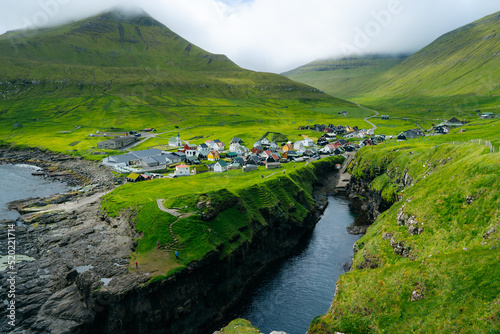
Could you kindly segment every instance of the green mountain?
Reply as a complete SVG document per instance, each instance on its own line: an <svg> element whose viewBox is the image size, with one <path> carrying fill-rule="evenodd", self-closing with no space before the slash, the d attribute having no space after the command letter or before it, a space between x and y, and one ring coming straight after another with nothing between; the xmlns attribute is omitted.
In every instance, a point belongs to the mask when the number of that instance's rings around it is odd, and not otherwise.
<svg viewBox="0 0 500 334"><path fill-rule="evenodd" d="M356 86L368 77L382 73L401 63L407 56L403 55L367 55L369 56L350 57L339 59L333 59L317 60L282 74L290 79L316 87L333 96L342 96L347 95L352 91L345 86Z"/></svg>
<svg viewBox="0 0 500 334"><path fill-rule="evenodd" d="M118 10L64 25L32 31L15 31L0 35L0 141L12 144L44 147L52 150L91 157L100 139L87 136L98 131L109 132L111 128L121 131L154 127L160 132L180 131L184 138L202 138L213 134L228 142L234 136L256 140L268 132L297 130L297 124L325 123L324 117L334 117L347 108L359 109L352 103L329 96L317 89L277 74L257 72L240 68L225 56L207 52L187 41L145 13L126 15ZM170 133L144 142L144 147L167 144Z"/></svg>
<svg viewBox="0 0 500 334"><path fill-rule="evenodd" d="M466 113L479 109L492 111L499 107L500 83L500 35L498 31L500 27L500 11L447 33L395 66L385 71L368 73L358 76L359 70L352 75L349 70L347 78L340 78L339 70L323 72L306 65L305 70L310 69L307 74L302 73L304 69L300 68L285 75L312 85L340 97L369 104L377 108L390 111L400 111L407 108L415 112L421 112L422 108L442 111L455 110Z"/></svg>
<svg viewBox="0 0 500 334"><path fill-rule="evenodd" d="M276 74L260 73L242 69L223 55L211 54L188 42L145 13L128 16L118 11L114 11L62 26L26 32L22 31L11 32L0 36L0 60L2 64L0 71L0 92L4 97L37 96L41 94L53 96L70 96L86 94L134 94L134 88L140 86L141 92L152 93L226 97L241 97L258 96L281 97L298 95L302 97L325 97L315 89L294 82Z"/></svg>

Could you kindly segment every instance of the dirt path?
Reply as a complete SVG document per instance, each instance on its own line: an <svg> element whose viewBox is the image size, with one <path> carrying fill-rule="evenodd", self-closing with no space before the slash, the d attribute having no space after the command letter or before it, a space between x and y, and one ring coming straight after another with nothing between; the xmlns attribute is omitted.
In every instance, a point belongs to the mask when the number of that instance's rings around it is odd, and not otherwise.
<svg viewBox="0 0 500 334"><path fill-rule="evenodd" d="M368 119L379 116L379 112L375 110L367 108L362 106L358 103L357 102L358 107L371 111L375 113L376 114L365 118L363 120L372 125L372 130L374 130L374 132L377 128L377 126L368 120Z"/></svg>

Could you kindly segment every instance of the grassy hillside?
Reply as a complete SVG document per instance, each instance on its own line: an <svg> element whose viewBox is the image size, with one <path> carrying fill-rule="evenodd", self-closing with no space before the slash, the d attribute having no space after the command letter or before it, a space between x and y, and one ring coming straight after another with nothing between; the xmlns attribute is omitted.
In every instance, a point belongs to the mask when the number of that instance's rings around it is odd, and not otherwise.
<svg viewBox="0 0 500 334"><path fill-rule="evenodd" d="M323 90L337 96L369 105L391 115L409 114L423 118L442 118L444 114L454 113L464 117L470 117L475 110L490 111L498 111L500 107L500 81L496 78L500 77L500 37L498 30L500 26L500 11L484 18L445 34L421 50L407 58L399 64L385 71L368 73L360 76L350 74L345 80L338 77L338 71L325 71L331 75L316 70L303 73L308 67L295 71L289 76L300 81L310 83ZM422 115L423 108L427 113ZM431 110L430 115L426 110Z"/></svg>
<svg viewBox="0 0 500 334"><path fill-rule="evenodd" d="M177 131L186 139L181 130L189 128L194 137L208 137L224 128L220 139L226 141L237 135L257 140L266 131L290 131L303 123L326 122L337 117L338 113L346 108L356 108L351 103L331 97L310 86L294 82L287 78L276 74L256 72L240 68L223 55L211 54L193 45L147 15L125 16L119 12L111 12L66 25L33 31L15 31L0 36L0 60L4 66L0 67L0 141L18 145L38 146L57 151L90 157L100 139L87 136L98 131L126 131L154 127L160 132ZM324 112L316 112L317 107L333 115L327 117Z"/></svg>
<svg viewBox="0 0 500 334"><path fill-rule="evenodd" d="M119 12L110 12L101 15L61 26L33 31L15 31L0 36L0 59L3 65L0 71L0 92L4 98L37 97L61 97L102 94L111 95L122 94L126 95L151 94L211 96L218 97L287 96L322 97L316 90L274 74L254 72L240 68L223 55L211 54L188 42L146 14L127 16Z"/></svg>
<svg viewBox="0 0 500 334"><path fill-rule="evenodd" d="M380 73L384 72L401 63L407 56L403 55L398 56L371 55L360 57L352 57L340 59L335 59L317 60L293 70L281 74L291 79L316 87L333 96L350 96L351 89L346 89L346 85L350 87L359 85L369 76L375 76Z"/></svg>
<svg viewBox="0 0 500 334"><path fill-rule="evenodd" d="M491 153L485 146L471 143L433 145L434 143L416 141L411 143L389 144L365 148L359 152L352 169L353 178L371 181L369 189L380 192L388 201L400 198L390 209L383 213L356 244L357 252L350 272L340 277L335 298L327 314L317 318L311 324L309 333L384 333L388 332L421 333L498 333L500 329L500 284L499 278L500 248L499 220L500 196L500 153Z"/></svg>
<svg viewBox="0 0 500 334"><path fill-rule="evenodd" d="M153 273L161 278L193 261L199 261L209 252L217 252L221 258L225 257L242 243L251 240L255 231L268 224L265 217L266 212L278 213L282 219L301 225L308 213L316 205L312 196L312 186L317 179L315 170L319 168L333 170L336 163L343 161L344 157L334 157L309 163L284 164L279 170L266 170L263 166L256 171L244 173L240 170L232 170L223 174L207 173L184 178L168 179L158 179L146 182L125 184L104 197L101 208L113 217L123 212L136 212L135 221L135 228L143 233L132 261L140 261L142 269ZM159 210L156 199L161 199L167 208L177 208L181 215L179 219L168 213ZM181 255L177 261L172 251L179 251ZM212 219L201 219L205 216L215 215ZM209 204L200 206L200 202Z"/></svg>

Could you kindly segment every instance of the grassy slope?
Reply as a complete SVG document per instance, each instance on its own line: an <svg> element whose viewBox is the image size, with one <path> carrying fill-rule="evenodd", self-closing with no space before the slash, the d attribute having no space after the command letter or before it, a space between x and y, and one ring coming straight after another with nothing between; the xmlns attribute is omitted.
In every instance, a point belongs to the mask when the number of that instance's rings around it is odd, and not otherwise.
<svg viewBox="0 0 500 334"><path fill-rule="evenodd" d="M340 59L317 60L293 70L283 73L283 75L293 80L304 83L316 87L333 96L347 96L351 90L344 87L347 85L352 85L352 82L360 83L368 76L373 76L386 71L399 64L407 57L405 56L392 56L372 55L374 56L355 57Z"/></svg>
<svg viewBox="0 0 500 334"><path fill-rule="evenodd" d="M251 325L250 322L244 319L236 319L232 321L227 325L227 326L221 329L220 333L223 334L257 334L261 333L259 329Z"/></svg>
<svg viewBox="0 0 500 334"><path fill-rule="evenodd" d="M500 249L499 218L500 199L499 195L500 153L491 154L486 147L470 143L457 145L449 144L436 145L432 143L416 141L412 143L389 144L364 149L360 151L353 170L353 177L372 179L371 187L388 199L392 199L397 195L403 197L388 210L384 212L357 243L360 250L354 258L352 271L340 277L336 296L327 314L314 320L310 328L310 333L332 333L336 331L347 333L374 333L397 332L434 333L438 332L477 333L498 333L500 329L500 284L499 278ZM396 225L396 214L403 205L406 213L416 216L419 226L425 228L421 234L412 236L408 232L408 227ZM396 242L404 242L404 247L410 250L410 257L403 257L396 254L384 234L391 234ZM399 185L406 171L413 180L414 185L405 189ZM423 299L411 301L413 291L423 294ZM483 237L493 226L497 230L487 238ZM375 269L362 269L372 264L379 267ZM467 195L475 199L467 204Z"/></svg>
<svg viewBox="0 0 500 334"><path fill-rule="evenodd" d="M317 178L314 173L315 168L334 168L335 163L342 161L340 156L307 164L303 163L287 164L277 170L267 170L261 167L256 171L244 173L240 170L233 170L223 174L207 173L189 177L172 179L159 179L135 184L131 183L123 185L104 197L101 207L111 215L116 215L123 211L131 210L137 212L135 220L136 228L143 233L132 259L139 261L143 270L154 272L155 276L161 277L193 261L200 260L209 252L217 252L224 258L241 243L251 239L256 222L260 225L268 224L261 213L262 208L269 208L274 212L280 212L283 218L300 223L314 205L312 194L312 185ZM177 220L171 215L159 210L156 202L157 198L163 199L166 208L178 208L183 217ZM219 208L221 212L213 219L208 221L201 220L201 214L209 212L214 208ZM210 202L210 207L198 208L197 203L202 200ZM174 249L181 253L178 261L173 255ZM161 245L160 251L157 246L158 240ZM302 199L299 204L297 197Z"/></svg>
<svg viewBox="0 0 500 334"><path fill-rule="evenodd" d="M317 81L317 87L328 92L334 92L337 96L369 105L393 116L402 115L423 118L446 118L451 114L467 118L475 116L475 110L490 111L499 111L500 82L496 79L500 76L500 37L497 32L500 24L499 11L473 23L457 29L442 36L421 50L387 71L370 73L362 76L352 75L342 81L342 85L336 85L335 92L329 87L339 80L337 76L338 71L334 70L331 83L326 80L324 72L311 72L306 75L299 72L290 77L298 79L306 77L305 82ZM421 114L423 109L432 111Z"/></svg>

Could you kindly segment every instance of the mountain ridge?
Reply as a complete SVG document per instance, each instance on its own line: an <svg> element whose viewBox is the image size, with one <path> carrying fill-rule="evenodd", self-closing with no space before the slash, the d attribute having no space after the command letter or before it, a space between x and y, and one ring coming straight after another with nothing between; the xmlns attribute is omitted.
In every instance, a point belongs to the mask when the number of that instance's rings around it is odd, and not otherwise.
<svg viewBox="0 0 500 334"><path fill-rule="evenodd" d="M121 86L139 86L154 95L163 86L169 89L169 93L221 97L243 97L247 96L280 97L298 94L302 97L329 98L317 89L290 80L277 74L256 72L241 68L224 55L210 53L189 42L147 14L124 15L118 11L113 11L63 25L28 32L22 31L10 32L0 36L0 59L5 65L0 70L0 94L4 90L10 90L5 85L6 81L19 86L15 89L25 95L28 90L34 91L29 96L44 94L68 96L61 91L61 86L47 81L71 81L80 86L93 90L93 94L104 92L124 93ZM44 81L48 88L44 90L36 89L28 84L35 81ZM73 87L68 95L81 95L83 88ZM69 85L64 85L67 92Z"/></svg>
<svg viewBox="0 0 500 334"><path fill-rule="evenodd" d="M480 108L483 104L482 100L488 100L484 103L491 108L495 106L488 97L500 95L500 83L494 79L500 75L500 35L498 31L500 27L500 12L496 12L447 33L441 36L417 52L411 55L395 66L379 73L371 73L360 76L351 76L346 78L339 84L333 87L327 82L335 76L328 77L324 74L319 75L311 71L307 77L288 76L305 83L312 84L316 87L336 96L347 99L356 100L381 108L385 104L392 103L391 99L437 99L439 104L450 102L456 105L465 103L472 98L479 101L474 108Z"/></svg>

